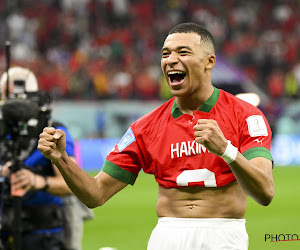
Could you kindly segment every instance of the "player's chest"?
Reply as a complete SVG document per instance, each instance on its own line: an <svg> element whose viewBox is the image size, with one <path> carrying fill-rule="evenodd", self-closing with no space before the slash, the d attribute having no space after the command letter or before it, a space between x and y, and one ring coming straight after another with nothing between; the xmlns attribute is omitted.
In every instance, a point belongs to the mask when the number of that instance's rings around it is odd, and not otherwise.
<svg viewBox="0 0 300 250"><path fill-rule="evenodd" d="M214 156L202 145L195 141L195 132L194 127L199 119L211 119L216 120L222 132L226 138L232 141L237 140L237 126L232 120L221 117L216 117L215 115L202 112L194 112L194 115L190 115L184 114L179 117L168 122L165 127L159 127L155 137L147 139L148 147L148 152L152 160L160 165L173 165L183 160L189 162L210 160L208 159Z"/></svg>

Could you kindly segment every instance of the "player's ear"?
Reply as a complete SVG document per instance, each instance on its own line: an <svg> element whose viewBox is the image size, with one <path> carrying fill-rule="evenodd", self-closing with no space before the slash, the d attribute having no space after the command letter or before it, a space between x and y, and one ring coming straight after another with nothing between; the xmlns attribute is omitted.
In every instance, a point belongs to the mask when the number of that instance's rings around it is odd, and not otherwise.
<svg viewBox="0 0 300 250"><path fill-rule="evenodd" d="M213 54L208 54L206 60L206 66L205 68L209 70L211 70L214 66L216 62L216 56Z"/></svg>

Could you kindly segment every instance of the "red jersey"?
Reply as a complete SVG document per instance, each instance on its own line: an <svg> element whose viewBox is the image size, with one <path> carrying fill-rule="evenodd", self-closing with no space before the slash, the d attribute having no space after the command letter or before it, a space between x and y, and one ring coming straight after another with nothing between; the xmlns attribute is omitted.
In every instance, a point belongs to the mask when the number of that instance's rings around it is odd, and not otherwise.
<svg viewBox="0 0 300 250"><path fill-rule="evenodd" d="M223 186L236 180L230 168L222 158L209 152L203 145L196 143L193 128L198 119L215 119L224 135L248 160L257 157L262 157L273 160L270 152L271 136L271 130L265 117L259 109L248 103L222 90L214 88L214 93L199 110L193 112L193 115L184 114L179 110L174 97L153 111L139 119L131 125L120 141L114 148L107 157L102 170L112 176L126 183L133 184L141 168L145 173L153 174L159 185L168 188L174 188L184 186L199 186L214 187Z"/></svg>

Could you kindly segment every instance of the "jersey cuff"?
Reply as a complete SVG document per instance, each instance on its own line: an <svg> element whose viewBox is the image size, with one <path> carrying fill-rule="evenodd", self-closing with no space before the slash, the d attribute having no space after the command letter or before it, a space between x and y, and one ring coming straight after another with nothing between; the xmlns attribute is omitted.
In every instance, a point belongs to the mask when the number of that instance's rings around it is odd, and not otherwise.
<svg viewBox="0 0 300 250"><path fill-rule="evenodd" d="M273 158L270 151L267 149L263 147L254 147L249 149L243 153L242 154L247 160L254 159L252 158L259 157L263 157L268 159L272 161L273 163Z"/></svg>
<svg viewBox="0 0 300 250"><path fill-rule="evenodd" d="M125 183L133 185L137 177L137 174L134 174L128 171L123 169L117 165L107 160L106 159L102 168L102 171L115 178Z"/></svg>

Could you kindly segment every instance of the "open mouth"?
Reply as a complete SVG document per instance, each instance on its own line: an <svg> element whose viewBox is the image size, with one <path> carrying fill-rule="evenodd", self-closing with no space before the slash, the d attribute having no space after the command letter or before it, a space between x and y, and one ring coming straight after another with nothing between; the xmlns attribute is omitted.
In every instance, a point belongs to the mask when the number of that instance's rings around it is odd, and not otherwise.
<svg viewBox="0 0 300 250"><path fill-rule="evenodd" d="M171 85L177 85L181 84L184 80L186 75L186 73L182 71L172 71L168 72L169 81Z"/></svg>

